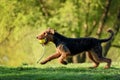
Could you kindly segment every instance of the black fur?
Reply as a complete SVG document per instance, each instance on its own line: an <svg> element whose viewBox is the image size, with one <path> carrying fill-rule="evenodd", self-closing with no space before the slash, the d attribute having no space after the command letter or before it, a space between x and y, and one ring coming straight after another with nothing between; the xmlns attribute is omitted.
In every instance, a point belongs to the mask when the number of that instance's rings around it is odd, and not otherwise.
<svg viewBox="0 0 120 80"><path fill-rule="evenodd" d="M68 46L67 47L70 51L72 56L73 55L80 53L84 51L88 51L91 50L91 49L96 47L97 46L101 46L101 43L104 42L105 42L111 39L112 37L111 38L112 34L108 39L100 39L102 40L98 39L89 37L90 38L69 38L65 37L60 34L56 32L55 32L53 36L54 41L53 41L57 48L60 44L66 45L64 46Z"/></svg>

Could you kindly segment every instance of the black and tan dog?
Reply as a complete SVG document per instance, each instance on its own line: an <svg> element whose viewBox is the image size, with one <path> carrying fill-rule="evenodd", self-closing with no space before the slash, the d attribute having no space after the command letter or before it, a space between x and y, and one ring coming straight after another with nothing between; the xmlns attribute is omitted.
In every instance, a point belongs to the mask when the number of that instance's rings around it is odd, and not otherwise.
<svg viewBox="0 0 120 80"><path fill-rule="evenodd" d="M54 30L52 29L48 29L42 33L41 34L37 36L37 39L41 40L42 39L46 39L45 43L42 44L45 45L49 42L53 42L56 46L56 52L57 53L53 54L47 58L43 61L42 60L41 64L44 64L53 59L54 59L58 58L60 63L64 64L68 64L67 63L65 60L68 56L72 56L80 53L84 51L87 51L88 53L88 57L93 61L95 65L94 64L93 68L99 67L98 66L100 62L105 62L108 64L104 67L106 68L110 68L111 63L111 59L105 58L102 56L102 50L101 43L106 42L111 40L114 34L115 33L111 30L109 30L107 31L111 33L111 36L109 38L105 39L88 38L68 38L60 34Z"/></svg>

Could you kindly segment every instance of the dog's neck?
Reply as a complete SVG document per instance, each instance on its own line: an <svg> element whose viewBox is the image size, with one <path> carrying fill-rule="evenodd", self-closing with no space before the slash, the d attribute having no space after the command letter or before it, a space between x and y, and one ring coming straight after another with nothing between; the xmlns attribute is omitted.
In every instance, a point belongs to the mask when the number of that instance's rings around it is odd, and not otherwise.
<svg viewBox="0 0 120 80"><path fill-rule="evenodd" d="M59 46L59 44L63 42L63 41L67 39L67 38L60 34L56 32L55 32L53 36L53 43L57 46L55 47Z"/></svg>

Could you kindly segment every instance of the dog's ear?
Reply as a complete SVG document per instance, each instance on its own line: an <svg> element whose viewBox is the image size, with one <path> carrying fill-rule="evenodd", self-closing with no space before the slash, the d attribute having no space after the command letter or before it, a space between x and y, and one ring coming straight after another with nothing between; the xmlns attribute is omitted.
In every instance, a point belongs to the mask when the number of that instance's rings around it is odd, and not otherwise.
<svg viewBox="0 0 120 80"><path fill-rule="evenodd" d="M55 30L50 28L48 28L48 32L54 34L55 32Z"/></svg>

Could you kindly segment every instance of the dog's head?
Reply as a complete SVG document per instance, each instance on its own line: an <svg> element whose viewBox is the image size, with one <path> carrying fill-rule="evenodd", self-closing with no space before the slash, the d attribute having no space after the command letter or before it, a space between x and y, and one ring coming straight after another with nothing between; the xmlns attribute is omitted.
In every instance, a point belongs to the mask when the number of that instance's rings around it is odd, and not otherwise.
<svg viewBox="0 0 120 80"><path fill-rule="evenodd" d="M46 45L48 42L53 41L53 36L55 32L55 30L53 29L49 28L43 32L39 35L37 37L38 40L43 40L44 39L43 43L41 44Z"/></svg>

